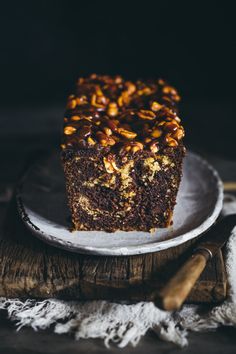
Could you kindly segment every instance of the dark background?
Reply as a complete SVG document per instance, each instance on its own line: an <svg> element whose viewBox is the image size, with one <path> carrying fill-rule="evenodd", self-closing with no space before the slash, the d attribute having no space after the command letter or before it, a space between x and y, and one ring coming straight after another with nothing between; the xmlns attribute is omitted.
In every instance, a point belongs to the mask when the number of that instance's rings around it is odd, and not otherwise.
<svg viewBox="0 0 236 354"><path fill-rule="evenodd" d="M124 75L128 78L164 77L180 90L182 98L181 114L187 131L186 139L188 144L231 157L235 156L236 124L234 115L235 87L235 46L234 31L235 13L232 1L127 1L78 1L14 1L1 3L0 22L1 44L0 66L1 70L1 88L0 103L3 110L21 107L32 107L32 125L37 118L37 107L56 105L63 106L67 95L71 91L76 78L93 72ZM15 112L11 119L20 122L24 127L24 118L19 118ZM58 121L62 120L63 108L58 115Z"/></svg>

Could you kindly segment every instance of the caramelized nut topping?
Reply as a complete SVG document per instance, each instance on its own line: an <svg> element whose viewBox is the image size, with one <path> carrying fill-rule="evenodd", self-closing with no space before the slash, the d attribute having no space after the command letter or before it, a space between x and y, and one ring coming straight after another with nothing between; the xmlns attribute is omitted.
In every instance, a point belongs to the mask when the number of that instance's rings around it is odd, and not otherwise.
<svg viewBox="0 0 236 354"><path fill-rule="evenodd" d="M162 135L162 130L158 129L154 129L151 134L153 136L151 137L158 138Z"/></svg>
<svg viewBox="0 0 236 354"><path fill-rule="evenodd" d="M91 136L91 126L85 125L84 125L79 132L79 136L82 138L85 138L89 136L90 134Z"/></svg>
<svg viewBox="0 0 236 354"><path fill-rule="evenodd" d="M115 145L116 142L112 137L108 136L102 132L100 131L98 131L97 134L96 134L101 145L105 147L111 145L109 146Z"/></svg>
<svg viewBox="0 0 236 354"><path fill-rule="evenodd" d="M139 96L145 95L149 95L153 92L152 91L150 87L144 87L143 89L139 90L137 91L139 92L137 92Z"/></svg>
<svg viewBox="0 0 236 354"><path fill-rule="evenodd" d="M132 147L131 149L133 153L134 151L134 153L139 151L142 150L143 150L143 144L140 142L136 141L132 143Z"/></svg>
<svg viewBox="0 0 236 354"><path fill-rule="evenodd" d="M178 141L182 139L184 136L184 129L180 128L178 129L177 129L173 135L173 138L178 140Z"/></svg>
<svg viewBox="0 0 236 354"><path fill-rule="evenodd" d="M166 142L168 146L174 147L178 146L178 142L168 134L167 135L165 138Z"/></svg>
<svg viewBox="0 0 236 354"><path fill-rule="evenodd" d="M155 112L159 111L162 107L162 105L155 101L153 101L151 105L151 110Z"/></svg>
<svg viewBox="0 0 236 354"><path fill-rule="evenodd" d="M165 126L166 122L167 121L162 121L158 123L159 128L160 127Z"/></svg>
<svg viewBox="0 0 236 354"><path fill-rule="evenodd" d="M88 101L86 96L84 95L81 96L76 98L77 105L81 105L88 104Z"/></svg>
<svg viewBox="0 0 236 354"><path fill-rule="evenodd" d="M115 159L114 158L111 154L109 155L108 156L103 158L104 165L106 169L107 172L110 173L114 173L114 172L119 170L115 162Z"/></svg>
<svg viewBox="0 0 236 354"><path fill-rule="evenodd" d="M176 115L175 114L174 119L177 123L180 123L181 121L181 119Z"/></svg>
<svg viewBox="0 0 236 354"><path fill-rule="evenodd" d="M137 114L138 114L139 118L144 119L151 120L155 119L156 115L155 113L149 110L145 110L141 109Z"/></svg>
<svg viewBox="0 0 236 354"><path fill-rule="evenodd" d="M158 152L159 148L157 142L154 142L150 144L150 150L154 153Z"/></svg>
<svg viewBox="0 0 236 354"><path fill-rule="evenodd" d="M132 148L132 152L135 153L141 150L139 146L133 146Z"/></svg>
<svg viewBox="0 0 236 354"><path fill-rule="evenodd" d="M104 127L104 129L103 129L105 134L109 136L112 135L112 130L109 128L108 127Z"/></svg>
<svg viewBox="0 0 236 354"><path fill-rule="evenodd" d="M76 99L70 99L67 104L67 108L70 109L74 109L76 107L77 103Z"/></svg>
<svg viewBox="0 0 236 354"><path fill-rule="evenodd" d="M172 101L172 99L171 98L167 96L163 96L162 99L163 101L171 103Z"/></svg>
<svg viewBox="0 0 236 354"><path fill-rule="evenodd" d="M136 86L131 82L127 81L125 84L126 87L126 91L128 95L132 95L136 90Z"/></svg>
<svg viewBox="0 0 236 354"><path fill-rule="evenodd" d="M165 83L166 82L162 79L159 79L158 82L159 85L163 86Z"/></svg>
<svg viewBox="0 0 236 354"><path fill-rule="evenodd" d="M121 84L123 80L121 76L117 75L114 79L115 83L117 84Z"/></svg>
<svg viewBox="0 0 236 354"><path fill-rule="evenodd" d="M124 146L124 148L123 146L120 152L122 156L123 155L128 152L137 153L135 152L142 151L144 146L143 145L142 143L137 141L133 141L133 142L126 143Z"/></svg>
<svg viewBox="0 0 236 354"><path fill-rule="evenodd" d="M129 139L134 139L137 135L136 133L123 128L118 128L117 130L119 134L120 134L126 138Z"/></svg>
<svg viewBox="0 0 236 354"><path fill-rule="evenodd" d="M174 95L173 98L174 101L179 102L181 99L182 98L178 95Z"/></svg>
<svg viewBox="0 0 236 354"><path fill-rule="evenodd" d="M99 108L105 108L108 102L107 98L100 93L102 92L98 90L97 93L92 95L91 100L91 105L96 107Z"/></svg>
<svg viewBox="0 0 236 354"><path fill-rule="evenodd" d="M71 117L71 120L74 121L78 121L82 118L79 117L81 116L75 115Z"/></svg>
<svg viewBox="0 0 236 354"><path fill-rule="evenodd" d="M119 121L115 120L109 120L107 123L107 124L110 128L112 131L116 132L117 130L117 128Z"/></svg>
<svg viewBox="0 0 236 354"><path fill-rule="evenodd" d="M163 89L163 93L166 94L171 94L176 95L177 93L177 92L173 87L169 86L164 86Z"/></svg>
<svg viewBox="0 0 236 354"><path fill-rule="evenodd" d="M106 75L102 76L93 74L88 78L82 78L77 81L76 92L68 97L67 108L64 120L64 135L61 148L100 149L113 153L117 151L126 155L121 158L128 161L127 153L135 154L143 150L150 150L154 153L167 147L175 148L180 143L184 136L184 128L180 125L182 120L178 117L177 102L181 99L175 88L171 86L161 79L157 80L150 80L146 82L139 80L135 82L126 81L120 76L111 77Z"/></svg>
<svg viewBox="0 0 236 354"><path fill-rule="evenodd" d="M88 137L87 142L88 140L88 144L93 146L94 145L96 144L95 140L90 137Z"/></svg>
<svg viewBox="0 0 236 354"><path fill-rule="evenodd" d="M125 105L128 105L130 102L130 96L128 92L127 91L123 91L125 92L122 92L121 97L120 95L117 101L119 106L121 107Z"/></svg>
<svg viewBox="0 0 236 354"><path fill-rule="evenodd" d="M145 138L144 142L147 143L151 142L152 140L152 139L148 137L146 138Z"/></svg>
<svg viewBox="0 0 236 354"><path fill-rule="evenodd" d="M120 108L121 107L124 105L123 98L122 96L119 96L117 101Z"/></svg>
<svg viewBox="0 0 236 354"><path fill-rule="evenodd" d="M117 116L118 112L118 110L117 103L115 102L111 102L108 106L107 114L111 117L113 117Z"/></svg>
<svg viewBox="0 0 236 354"><path fill-rule="evenodd" d="M64 129L64 133L65 135L69 135L73 134L76 130L77 129L71 126L66 126Z"/></svg>
<svg viewBox="0 0 236 354"><path fill-rule="evenodd" d="M178 125L176 121L176 123L171 122L167 122L166 124L165 122L165 129L169 132L174 132L178 129Z"/></svg>

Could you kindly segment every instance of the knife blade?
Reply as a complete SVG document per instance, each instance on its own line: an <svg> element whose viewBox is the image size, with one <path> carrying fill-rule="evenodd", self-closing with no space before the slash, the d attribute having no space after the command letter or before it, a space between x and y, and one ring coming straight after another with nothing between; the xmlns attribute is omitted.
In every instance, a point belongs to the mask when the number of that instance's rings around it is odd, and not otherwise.
<svg viewBox="0 0 236 354"><path fill-rule="evenodd" d="M153 294L153 299L157 304L160 307L165 310L170 311L176 310L180 308L190 292L192 288L204 269L208 261L214 257L218 250L224 246L228 239L232 230L236 224L236 214L224 216L219 222L218 220L207 233L200 238L192 254L179 270L168 282L158 294Z"/></svg>

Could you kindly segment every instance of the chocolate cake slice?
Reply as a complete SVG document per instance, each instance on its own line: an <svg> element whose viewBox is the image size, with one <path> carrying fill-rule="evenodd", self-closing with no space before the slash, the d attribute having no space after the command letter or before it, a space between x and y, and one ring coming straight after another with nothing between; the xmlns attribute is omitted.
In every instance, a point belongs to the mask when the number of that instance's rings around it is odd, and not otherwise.
<svg viewBox="0 0 236 354"><path fill-rule="evenodd" d="M134 82L126 81L121 77L99 76L94 74L87 78L80 78L77 83L75 93L69 96L64 121L64 129L61 155L65 176L69 207L71 212L72 222L75 230L103 230L111 232L118 230L135 230L150 231L155 228L168 227L172 221L172 216L182 172L182 163L185 150L182 140L185 133L178 116L177 104L180 99L177 90L162 80L138 81Z"/></svg>

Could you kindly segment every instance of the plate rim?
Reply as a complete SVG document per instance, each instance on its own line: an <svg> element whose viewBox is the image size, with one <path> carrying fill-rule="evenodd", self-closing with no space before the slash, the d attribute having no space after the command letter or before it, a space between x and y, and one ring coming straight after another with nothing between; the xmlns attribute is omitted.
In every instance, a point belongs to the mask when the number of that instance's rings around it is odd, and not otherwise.
<svg viewBox="0 0 236 354"><path fill-rule="evenodd" d="M169 248L176 247L191 239L193 239L204 234L214 223L218 217L223 207L223 184L217 171L208 161L190 150L187 150L187 154L192 156L203 164L212 174L216 182L217 198L215 206L210 215L199 225L195 228L187 232L176 237L161 241L156 241L152 243L140 245L129 245L128 247L120 246L106 247L82 246L73 244L71 241L61 240L54 236L46 233L32 222L23 201L21 196L25 178L26 178L31 169L35 166L36 162L31 165L26 171L18 185L16 191L16 196L17 208L22 220L31 233L44 242L52 246L71 252L82 254L102 256L127 256L145 254L149 253L160 252ZM181 239L177 244L173 244L177 239ZM190 233L193 235L189 238ZM200 228L202 232L198 232Z"/></svg>

